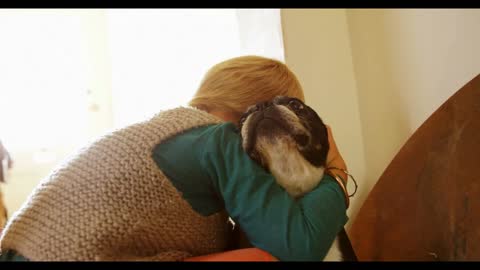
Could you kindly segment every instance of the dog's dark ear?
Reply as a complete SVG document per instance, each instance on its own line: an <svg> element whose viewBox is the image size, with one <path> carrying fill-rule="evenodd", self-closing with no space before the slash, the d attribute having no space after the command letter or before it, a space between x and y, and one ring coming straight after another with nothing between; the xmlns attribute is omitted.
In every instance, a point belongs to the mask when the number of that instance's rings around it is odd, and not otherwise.
<svg viewBox="0 0 480 270"><path fill-rule="evenodd" d="M309 106L305 104L306 106L302 114L296 114L301 118L303 123L311 133L316 135L312 139L312 146L301 150L302 153L307 160L311 163L316 166L326 166L326 160L329 149L328 134L327 129L323 121L317 113Z"/></svg>

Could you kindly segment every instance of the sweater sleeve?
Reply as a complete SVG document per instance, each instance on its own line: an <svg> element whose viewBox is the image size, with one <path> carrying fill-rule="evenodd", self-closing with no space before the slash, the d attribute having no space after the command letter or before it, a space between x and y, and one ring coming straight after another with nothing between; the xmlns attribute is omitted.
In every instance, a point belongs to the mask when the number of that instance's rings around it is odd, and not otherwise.
<svg viewBox="0 0 480 270"><path fill-rule="evenodd" d="M289 261L316 261L323 260L335 238L347 221L346 208L342 190L332 178L326 175L315 189L297 200L292 199L285 190L275 182L274 177L255 162L241 148L241 139L233 124L225 123L195 130L177 136L173 139L163 143L156 148L153 156L159 166L182 192L184 196L196 210L205 214L209 214L224 207L234 221L240 225L253 245L268 252L280 260Z"/></svg>
<svg viewBox="0 0 480 270"><path fill-rule="evenodd" d="M258 165L242 150L240 136L235 132L233 124L224 124L215 127L204 148L202 162L224 202L225 207L234 221L239 223L253 245L269 252L280 260L323 260L327 253L337 234L348 220L346 213L346 207L342 191L338 185L330 176L326 175L315 189L296 201L289 196L287 192L276 183L274 177Z"/></svg>

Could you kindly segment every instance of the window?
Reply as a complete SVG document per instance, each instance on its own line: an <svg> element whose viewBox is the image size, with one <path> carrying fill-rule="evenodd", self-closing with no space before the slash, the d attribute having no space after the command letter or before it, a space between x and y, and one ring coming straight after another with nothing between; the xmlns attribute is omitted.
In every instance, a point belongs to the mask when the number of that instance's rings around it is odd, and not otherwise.
<svg viewBox="0 0 480 270"><path fill-rule="evenodd" d="M114 123L117 128L140 120L160 110L186 104L193 95L206 71L214 64L229 58L246 54L264 55L283 59L283 50L279 21L278 12L267 10L246 10L224 9L203 10L175 9L158 10L108 10L107 17L110 49L112 61L112 88Z"/></svg>
<svg viewBox="0 0 480 270"><path fill-rule="evenodd" d="M210 66L225 59L240 55L241 51L235 10L185 10L116 10L108 11L109 42L112 60L112 88L114 123L117 128L140 120L160 110L186 104L193 95L200 82L203 75Z"/></svg>
<svg viewBox="0 0 480 270"><path fill-rule="evenodd" d="M118 128L146 118L162 110L187 103L194 93L207 69L217 62L233 57L248 54L256 54L283 60L283 48L280 24L280 11L276 9L263 10L259 9L202 9L198 10L176 9L49 10L0 10L0 138L11 154L15 163L9 178L9 184L4 186L7 207L11 213L18 209L39 181L67 156L88 142L114 128Z"/></svg>
<svg viewBox="0 0 480 270"><path fill-rule="evenodd" d="M281 35L279 10L193 9L116 9L110 10L6 10L0 12L0 34L2 38L0 45L0 113L2 117L2 139L10 148L35 149L49 149L65 145L79 145L112 127L118 128L143 119L161 110L184 104L191 98L208 68L223 60L240 55L251 54L263 55L283 60L283 48Z"/></svg>
<svg viewBox="0 0 480 270"><path fill-rule="evenodd" d="M81 143L85 135L87 120L87 108L86 91L87 87L85 61L86 57L81 17L77 15L44 11L11 11L7 10L0 12L0 80L0 115L1 122L0 137L10 149L35 150L62 145Z"/></svg>

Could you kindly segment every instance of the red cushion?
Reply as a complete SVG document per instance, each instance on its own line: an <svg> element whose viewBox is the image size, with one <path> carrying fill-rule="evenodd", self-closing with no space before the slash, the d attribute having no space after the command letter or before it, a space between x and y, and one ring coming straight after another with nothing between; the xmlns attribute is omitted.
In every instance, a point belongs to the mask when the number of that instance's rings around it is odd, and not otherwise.
<svg viewBox="0 0 480 270"><path fill-rule="evenodd" d="M268 253L260 249L256 248L244 248L246 249L241 249L224 252L194 257L189 258L184 261L277 261L279 260Z"/></svg>

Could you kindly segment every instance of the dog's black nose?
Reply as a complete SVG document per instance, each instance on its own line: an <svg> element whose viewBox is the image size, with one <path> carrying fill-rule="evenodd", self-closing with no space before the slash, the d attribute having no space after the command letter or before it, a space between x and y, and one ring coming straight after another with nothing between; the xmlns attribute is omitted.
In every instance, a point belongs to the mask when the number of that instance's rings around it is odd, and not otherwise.
<svg viewBox="0 0 480 270"><path fill-rule="evenodd" d="M272 103L267 101L268 102L261 102L256 104L249 107L246 113L247 115L258 111L262 111L266 108L272 105Z"/></svg>
<svg viewBox="0 0 480 270"><path fill-rule="evenodd" d="M257 110L262 111L266 109L268 107L272 106L273 104L272 102L268 101L267 102L263 102L256 105L257 106Z"/></svg>
<svg viewBox="0 0 480 270"><path fill-rule="evenodd" d="M263 116L266 118L282 120L281 119L277 110L274 106L270 106L273 104L268 104L270 105L266 105L261 109Z"/></svg>

